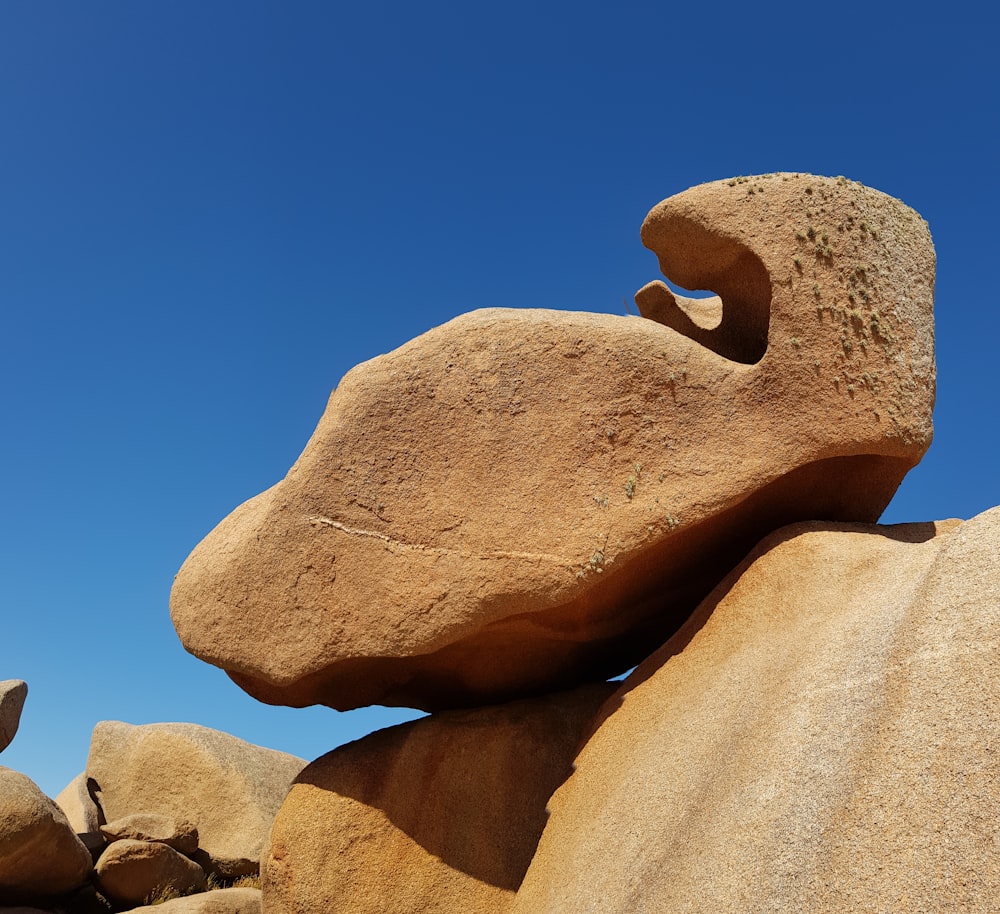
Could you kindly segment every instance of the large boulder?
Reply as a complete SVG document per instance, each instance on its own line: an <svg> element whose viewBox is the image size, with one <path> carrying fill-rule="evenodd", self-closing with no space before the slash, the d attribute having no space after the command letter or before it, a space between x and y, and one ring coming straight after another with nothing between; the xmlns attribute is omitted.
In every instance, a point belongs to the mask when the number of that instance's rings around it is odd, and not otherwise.
<svg viewBox="0 0 1000 914"><path fill-rule="evenodd" d="M167 897L204 891L206 887L206 874L201 866L166 844L154 841L127 839L114 840L101 856L95 867L95 882L102 894L118 906L129 908Z"/></svg>
<svg viewBox="0 0 1000 914"><path fill-rule="evenodd" d="M433 709L495 702L623 672L664 641L714 585L763 535L783 524L809 518L874 522L931 439L935 379L932 312L935 256L925 221L896 199L845 180L788 174L718 182L691 189L656 206L641 232L669 276L689 288L715 290L721 300L695 305L654 282L639 293L640 308L656 320L543 310L484 310L466 314L352 370L338 385L311 440L284 480L232 512L190 555L175 580L171 600L173 621L187 650L225 670L241 687L264 702L348 708L376 703Z"/></svg>
<svg viewBox="0 0 1000 914"><path fill-rule="evenodd" d="M74 833L62 811L51 799L44 795L34 782L19 772L0 766L0 904L39 900L69 893L85 883L91 870L91 855Z"/></svg>
<svg viewBox="0 0 1000 914"><path fill-rule="evenodd" d="M199 847L197 859L210 871L227 878L257 872L264 839L293 779L305 765L305 761L285 753L256 746L228 734L193 724L167 723L136 726L116 721L99 722L93 732L86 773L96 786L105 818L110 822L138 813L161 815L174 820L187 820L197 828Z"/></svg>
<svg viewBox="0 0 1000 914"><path fill-rule="evenodd" d="M381 731L325 755L302 771L274 822L269 850L262 865L264 908L271 914L347 911L357 914L420 912L501 914L511 903L544 828L548 798L568 774L582 733L614 686L600 684L553 696L476 710L447 712Z"/></svg>
<svg viewBox="0 0 1000 914"><path fill-rule="evenodd" d="M759 911L835 914L865 911L993 913L1000 895L1000 858L997 854L996 811L1000 806L997 748L1000 743L1000 565L1000 508L968 521L892 527L806 523L773 533L704 603L680 632L632 675L602 711L603 721L577 758L575 772L552 798L549 821L513 908L515 914L661 914L666 911L729 914Z"/></svg>
<svg viewBox="0 0 1000 914"><path fill-rule="evenodd" d="M13 679L0 681L0 753L10 744L17 732L24 703L28 690L27 683L22 680Z"/></svg>

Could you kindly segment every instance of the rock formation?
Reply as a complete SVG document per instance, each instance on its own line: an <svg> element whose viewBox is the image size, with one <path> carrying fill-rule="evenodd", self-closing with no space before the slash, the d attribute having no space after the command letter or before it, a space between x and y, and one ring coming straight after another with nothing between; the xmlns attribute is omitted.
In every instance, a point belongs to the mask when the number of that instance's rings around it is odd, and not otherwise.
<svg viewBox="0 0 1000 914"><path fill-rule="evenodd" d="M995 754L1000 738L1000 568L1000 508L968 521L888 527L810 523L781 530L769 537L716 590L677 634L633 674L601 712L604 718L575 761L576 771L554 796L548 824L513 908L514 914L660 914L665 911L739 912L770 911L833 914L864 911L991 912L1000 891L995 811L1000 803L1000 771Z"/></svg>
<svg viewBox="0 0 1000 914"><path fill-rule="evenodd" d="M341 382L306 449L283 481L235 510L197 547L177 576L171 599L173 621L185 646L263 701L296 705L323 703L341 709L377 703L436 709L489 703L570 686L626 670L663 641L760 537L779 526L800 519L874 521L930 442L934 383L932 311L935 256L927 228L920 216L890 197L847 180L783 174L718 182L691 189L654 207L641 231L667 276L688 287L714 290L720 301L695 305L654 282L636 296L647 319L539 310L488 310L469 313L351 371Z"/></svg>
<svg viewBox="0 0 1000 914"><path fill-rule="evenodd" d="M0 753L13 741L19 726L20 718L27 692L27 684L22 680L13 679L0 682Z"/></svg>
<svg viewBox="0 0 1000 914"><path fill-rule="evenodd" d="M138 726L107 720L94 728L86 773L98 792L104 817L110 822L136 814L153 814L191 823L197 830L199 849L195 857L208 871L226 879L257 872L263 844L274 817L293 780L306 763L294 756L252 745L227 734L192 724L169 723Z"/></svg>
<svg viewBox="0 0 1000 914"><path fill-rule="evenodd" d="M265 910L271 914L346 911L358 914L410 911L498 914L508 908L530 862L546 820L546 803L569 772L582 733L614 687L601 683L558 695L491 708L446 712L373 734L321 757L301 772L276 818L262 871Z"/></svg>
<svg viewBox="0 0 1000 914"><path fill-rule="evenodd" d="M73 779L55 798L56 804L60 807L74 831L91 853L95 860L104 849L106 842L100 828L104 823L102 811L92 796L85 771Z"/></svg>
<svg viewBox="0 0 1000 914"><path fill-rule="evenodd" d="M97 861L93 881L120 909L261 869L261 888L229 888L156 904L161 914L434 914L618 914L877 911L992 912L1000 887L995 820L999 803L1000 507L971 520L883 527L872 523L931 439L934 253L924 221L897 201L847 180L780 174L698 186L653 208L641 231L668 278L718 295L689 299L656 280L635 296L644 320L544 311L481 311L466 315L350 372L337 388L311 441L284 481L240 507L199 545L176 577L171 610L183 643L263 701L346 707L375 702L417 705L435 713L333 750L311 764L193 725L98 724L86 771L59 796L73 823L14 777L13 802L0 784L0 901L38 902L39 864L20 851L28 807L43 806L76 863L87 839ZM622 684L594 681L639 659L642 663ZM89 864L59 884L79 886ZM34 883L11 890L10 872Z"/></svg>
<svg viewBox="0 0 1000 914"><path fill-rule="evenodd" d="M27 776L0 766L0 905L53 897L67 893L82 886L87 880L91 867L91 857L85 846L79 841L62 812Z"/></svg>
<svg viewBox="0 0 1000 914"><path fill-rule="evenodd" d="M100 831L108 843L125 839L162 843L186 855L194 854L199 847L198 831L194 824L186 820L178 820L162 815L146 813L139 813L126 816L101 827Z"/></svg>
<svg viewBox="0 0 1000 914"><path fill-rule="evenodd" d="M172 847L162 842L124 838L113 841L97 862L95 869L95 881L102 894L118 906L129 908L142 904L165 892L181 895L204 891L206 887L206 875L202 867Z"/></svg>
<svg viewBox="0 0 1000 914"><path fill-rule="evenodd" d="M131 909L135 912L149 912L149 914L261 914L261 893L259 889L248 887L233 887L175 899L152 906L144 906Z"/></svg>

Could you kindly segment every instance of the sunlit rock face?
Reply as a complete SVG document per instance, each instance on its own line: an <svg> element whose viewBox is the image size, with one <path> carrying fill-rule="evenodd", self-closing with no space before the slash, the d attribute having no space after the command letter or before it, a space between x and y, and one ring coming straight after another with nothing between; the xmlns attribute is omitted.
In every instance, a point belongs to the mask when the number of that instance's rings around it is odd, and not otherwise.
<svg viewBox="0 0 1000 914"><path fill-rule="evenodd" d="M598 713L594 730L574 760L574 773L548 801L549 819L510 914L662 914L666 912L845 914L877 911L995 913L1000 886L995 823L1000 794L995 751L1000 737L1000 678L995 674L1000 647L1000 507L968 520L886 526L811 522L774 532L708 596L678 633L634 671Z"/></svg>
<svg viewBox="0 0 1000 914"><path fill-rule="evenodd" d="M934 251L925 221L899 201L847 180L779 174L700 185L656 205L641 227L667 278L686 288L715 291L720 300L691 302L653 281L636 295L643 318L542 310L480 310L464 315L350 371L337 387L311 440L284 480L236 509L193 551L176 578L171 600L173 622L188 651L226 670L239 685L262 701L300 706L318 702L342 709L375 703L432 709L483 704L552 690L625 670L661 644L718 581L766 532L799 519L873 522L931 442L934 392L933 319Z"/></svg>

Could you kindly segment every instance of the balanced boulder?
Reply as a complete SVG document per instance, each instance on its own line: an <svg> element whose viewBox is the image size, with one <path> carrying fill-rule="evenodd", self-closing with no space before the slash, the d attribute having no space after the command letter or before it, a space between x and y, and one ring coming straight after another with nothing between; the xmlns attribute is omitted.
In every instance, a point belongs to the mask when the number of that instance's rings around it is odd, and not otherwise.
<svg viewBox="0 0 1000 914"><path fill-rule="evenodd" d="M258 872L261 849L274 817L291 784L306 762L285 753L256 746L225 733L193 724L167 723L136 726L112 720L98 723L93 732L86 774L99 790L102 809L109 823L139 813L163 816L173 820L187 820L197 829L199 848L197 859L210 871L227 878Z"/></svg>
<svg viewBox="0 0 1000 914"><path fill-rule="evenodd" d="M22 710L28 689L26 683L22 680L13 679L0 681L0 753L4 750L13 739L18 729Z"/></svg>
<svg viewBox="0 0 1000 914"><path fill-rule="evenodd" d="M58 896L75 890L86 882L92 866L91 854L74 833L62 811L26 775L0 766L0 904L27 902Z"/></svg>
<svg viewBox="0 0 1000 914"><path fill-rule="evenodd" d="M270 914L347 911L357 914L420 912L501 914L511 904L547 819L546 805L553 791L568 775L581 735L615 686L603 683L548 697L474 710L445 712L372 734L333 751L308 766L299 776L277 816L262 868L264 909Z"/></svg>
<svg viewBox="0 0 1000 914"><path fill-rule="evenodd" d="M314 435L283 481L236 509L192 553L176 578L171 599L172 618L184 645L262 701L300 706L323 702L340 710L375 703L436 709L484 704L562 688L623 671L661 644L728 570L767 532L801 518L874 522L931 440L935 380L932 312L935 256L925 221L899 201L847 180L778 174L697 186L654 207L641 231L667 276L687 287L718 292L717 302L694 303L653 282L636 297L647 319L545 310L483 310L466 314L348 373L334 392Z"/></svg>
<svg viewBox="0 0 1000 914"><path fill-rule="evenodd" d="M741 914L748 911L791 911L808 914L872 911L993 913L1000 895L1000 858L997 854L996 811L1000 805L997 748L1000 743L1000 573L1000 508L969 521L889 527L808 523L774 532L701 606L675 637L638 669L601 711L603 719L575 761L575 772L551 799L551 815L512 911L516 914L661 914L666 911Z"/></svg>

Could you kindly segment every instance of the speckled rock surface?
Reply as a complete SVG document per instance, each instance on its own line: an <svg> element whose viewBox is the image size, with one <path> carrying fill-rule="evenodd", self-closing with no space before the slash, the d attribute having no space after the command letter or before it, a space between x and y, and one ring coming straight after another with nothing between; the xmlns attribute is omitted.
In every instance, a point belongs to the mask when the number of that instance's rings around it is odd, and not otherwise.
<svg viewBox="0 0 1000 914"><path fill-rule="evenodd" d="M331 752L306 767L277 815L262 869L264 909L271 914L420 912L424 914L501 914L511 904L547 819L546 804L553 791L566 778L581 735L614 686L604 683L542 698L474 710L445 712L376 733Z"/></svg>
<svg viewBox="0 0 1000 914"><path fill-rule="evenodd" d="M129 839L120 839L111 843L101 856L95 867L95 882L101 893L117 905L130 908L154 900L158 894L166 892L181 894L204 891L206 887L206 874L200 866L173 848L160 842Z"/></svg>
<svg viewBox="0 0 1000 914"><path fill-rule="evenodd" d="M603 719L577 758L575 772L552 798L549 821L512 910L517 914L619 914L793 912L800 914L993 912L1000 892L996 813L1000 800L1000 770L995 753L1000 740L1000 508L967 521L894 527L805 524L777 531L703 603L681 631L632 675L602 711Z"/></svg>
<svg viewBox="0 0 1000 914"><path fill-rule="evenodd" d="M192 822L158 814L146 813L134 813L115 820L102 826L100 830L107 843L125 839L159 842L168 845L188 857L198 849L198 830Z"/></svg>
<svg viewBox="0 0 1000 914"><path fill-rule="evenodd" d="M231 735L193 724L165 723L136 726L116 721L99 722L93 732L86 773L99 788L102 808L108 822L138 813L151 813L177 820L188 820L197 828L199 844L198 861L220 876L233 877L258 871L261 849L275 815L293 779L304 766L306 761L284 753L250 744Z"/></svg>
<svg viewBox="0 0 1000 914"><path fill-rule="evenodd" d="M25 775L0 765L0 904L25 903L70 892L85 883L91 870L91 855L74 833L62 811Z"/></svg>
<svg viewBox="0 0 1000 914"><path fill-rule="evenodd" d="M347 708L377 703L434 709L482 704L553 690L623 671L661 644L716 583L766 532L800 519L874 521L930 442L935 379L932 311L935 257L928 229L919 215L889 196L842 179L781 174L702 184L655 206L641 231L668 276L685 287L719 292L721 313L674 298L661 283L648 284L636 297L647 319L543 310L485 310L468 313L352 370L339 384L311 440L284 480L234 511L193 551L175 580L171 601L174 624L187 650L226 670L241 687L265 702Z"/></svg>

